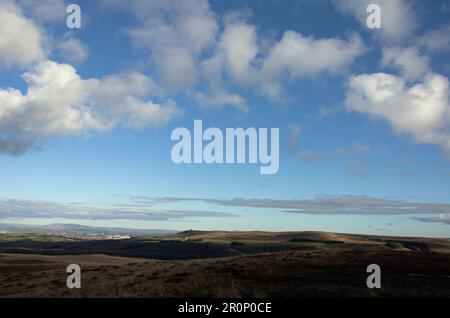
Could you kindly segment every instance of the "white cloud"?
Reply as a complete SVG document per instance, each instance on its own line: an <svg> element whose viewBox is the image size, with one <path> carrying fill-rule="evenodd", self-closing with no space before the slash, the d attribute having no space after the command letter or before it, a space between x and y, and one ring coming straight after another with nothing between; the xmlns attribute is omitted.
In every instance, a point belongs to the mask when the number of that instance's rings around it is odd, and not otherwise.
<svg viewBox="0 0 450 318"><path fill-rule="evenodd" d="M35 19L40 22L50 22L52 23L64 21L66 16L66 5L64 0L38 0L40 1L32 0L18 0L18 2L24 9L27 15L31 16Z"/></svg>
<svg viewBox="0 0 450 318"><path fill-rule="evenodd" d="M306 37L294 31L286 31L279 41L273 43L264 50L260 46L256 27L244 21L232 20L224 29L213 57L203 62L202 66L208 70L203 73L213 87L228 82L246 87L255 87L266 96L274 100L282 100L283 88L286 82L320 75L324 73L337 73L342 71L357 57L363 53L365 49L360 37L354 34L346 41L336 38L317 39L313 37Z"/></svg>
<svg viewBox="0 0 450 318"><path fill-rule="evenodd" d="M304 36L294 31L286 31L280 40L269 44L264 42L255 25L247 23L248 11L225 14L222 20L224 28L219 31L219 18L211 9L207 0L170 1L154 0L148 1L140 0L129 2L123 0L103 1L102 5L109 7L128 8L134 12L138 20L137 26L126 29L135 46L148 51L153 62L166 88L173 89L188 88L194 91L193 96L202 104L210 103L212 108L219 108L228 105L243 110L248 109L242 96L233 91L237 88L254 89L273 99L282 99L283 88L285 79L291 80L318 75L327 72L335 73L344 69L358 56L364 52L363 43L357 35L352 35L348 41L335 38L318 39ZM206 80L207 88L197 92L198 79Z"/></svg>
<svg viewBox="0 0 450 318"><path fill-rule="evenodd" d="M230 106L234 107L239 110L246 112L250 110L244 98L238 94L234 93L230 93L226 91L222 90L216 90L209 93L205 93L200 91L196 91L191 94L194 96L196 102L201 106L205 108L215 108L219 109L225 106Z"/></svg>
<svg viewBox="0 0 450 318"><path fill-rule="evenodd" d="M43 46L44 39L38 27L30 20L25 18L20 8L11 1L2 1L0 4L0 19L1 23L0 34L0 68L21 67L27 66L34 62L44 59L45 53Z"/></svg>
<svg viewBox="0 0 450 318"><path fill-rule="evenodd" d="M27 150L39 139L53 135L65 135L78 134L93 131L105 132L119 125L132 128L142 128L147 126L164 124L179 113L175 103L169 100L161 104L154 103L149 98L156 92L155 85L151 79L139 73L133 72L109 76L102 79L82 79L73 67L67 64L61 64L51 61L46 61L39 64L30 71L22 75L28 86L26 94L22 94L18 89L9 88L0 90L0 152L12 154L19 154Z"/></svg>
<svg viewBox="0 0 450 318"><path fill-rule="evenodd" d="M119 126L135 129L163 125L179 113L176 103L161 96L162 91L151 78L138 72L131 71L100 78L82 79L73 66L56 62L46 59L43 46L49 44L44 39L43 31L30 20L24 16L20 8L13 2L8 0L0 3L0 19L3 23L0 32L0 67L21 66L28 70L21 75L27 87L25 92L12 88L0 88L0 153L19 155L34 147L41 140L54 135L70 135L87 133L92 131L105 132ZM78 63L87 57L87 47L78 40L67 34L53 46L61 56L73 63ZM24 6L31 5L31 2L23 1ZM51 4L53 1L45 1L40 4Z"/></svg>
<svg viewBox="0 0 450 318"><path fill-rule="evenodd" d="M224 64L224 59L223 55L216 54L213 56L199 63L200 75L208 81L208 91L193 91L191 94L197 103L202 107L219 109L225 106L230 106L242 111L248 111L249 108L244 98L236 93L231 93L226 89L223 76Z"/></svg>
<svg viewBox="0 0 450 318"><path fill-rule="evenodd" d="M202 53L214 44L218 26L215 15L210 9L207 0L188 0L182 1L152 0L148 1L140 0L130 2L117 0L103 2L103 6L131 9L139 19L139 24L127 30L135 46L148 51L152 61L156 64L159 75L169 89L177 89L189 87L195 84L197 77L197 63Z"/></svg>
<svg viewBox="0 0 450 318"><path fill-rule="evenodd" d="M376 34L380 32L384 40L393 41L401 41L407 39L415 31L418 26L418 22L416 14L412 5L412 1L404 0L379 0L375 1L371 0L333 0L334 6L341 12L354 16L361 25L364 28ZM374 3L379 5L381 9L381 17L382 25L381 29L373 29L369 30L366 25L368 14L366 11L367 5Z"/></svg>
<svg viewBox="0 0 450 318"><path fill-rule="evenodd" d="M271 48L268 57L264 60L261 71L261 77L265 81L263 90L269 95L278 94L280 90L279 86L284 77L293 80L304 77L316 76L325 72L334 73L341 71L365 51L364 45L358 35L353 34L348 41L335 38L319 39L312 37L306 37L299 33L292 31L286 31L283 36L282 39Z"/></svg>
<svg viewBox="0 0 450 318"><path fill-rule="evenodd" d="M379 0L374 3L380 4L382 24L381 38L386 46L382 48L381 66L395 69L399 71L399 76L384 73L364 74L350 77L346 94L346 106L348 110L359 112L374 117L383 119L391 125L395 132L412 136L417 143L437 145L450 154L450 132L449 128L450 120L449 84L447 77L432 73L430 58L423 53L447 49L450 42L445 35L439 33L445 29L430 31L421 37L416 37L415 32L418 26L418 21L412 3L405 0ZM371 0L335 0L334 4L337 9L356 17L361 24L366 27L367 14L365 10ZM408 47L401 46L400 42L411 43L415 43Z"/></svg>
<svg viewBox="0 0 450 318"><path fill-rule="evenodd" d="M412 86L400 77L383 73L365 74L351 77L349 81L346 102L348 109L386 120L398 133L406 133L412 135L417 142L438 145L450 153L450 115L449 92L449 82L447 78L434 74L427 75L423 81Z"/></svg>
<svg viewBox="0 0 450 318"><path fill-rule="evenodd" d="M364 51L364 48L360 37L354 34L348 42L340 39L331 38L323 39L317 39L313 37L306 37L299 33L292 31L286 31L282 38L271 50L268 57L263 64L263 74L270 74L269 77L276 76L284 71L292 78L296 78L314 75L325 71L332 72L336 72L353 61L353 59Z"/></svg>
<svg viewBox="0 0 450 318"><path fill-rule="evenodd" d="M152 79L136 71L127 73L111 75L100 80L96 80L90 90L91 94L91 100L99 117L103 119L105 124L108 123L113 126L122 125L129 128L139 129L148 126L160 126L165 124L173 118L178 115L180 111L173 100L169 99L160 103L155 103L149 99L153 97L158 98L162 91Z"/></svg>
<svg viewBox="0 0 450 318"><path fill-rule="evenodd" d="M88 57L89 51L88 46L83 43L79 40L70 36L71 35L65 35L57 45L56 50L61 55L64 60L70 63L75 64L79 64L83 62Z"/></svg>
<svg viewBox="0 0 450 318"><path fill-rule="evenodd" d="M256 75L254 70L250 64L254 61L258 53L256 28L253 26L243 22L237 22L227 26L221 36L219 47L219 52L223 53L229 74L233 79L239 83L248 83L254 80Z"/></svg>
<svg viewBox="0 0 450 318"><path fill-rule="evenodd" d="M164 53L157 57L158 65L162 81L170 88L175 89L192 86L195 82L197 78L196 62L191 53L187 50L180 48L168 48Z"/></svg>
<svg viewBox="0 0 450 318"><path fill-rule="evenodd" d="M53 34L44 27L45 22L53 22L62 21L66 14L64 1L60 0L46 0L37 2L28 0L4 0L0 5L0 20L2 24L0 31L0 69L13 67L26 68L46 59L46 56L53 51L59 54L63 61L75 64L79 64L87 58L89 49L86 45L69 33L64 34L59 40L50 35Z"/></svg>
<svg viewBox="0 0 450 318"><path fill-rule="evenodd" d="M394 48L390 47L383 49L382 66L389 66L399 68L401 72L403 78L409 80L420 79L429 72L429 58L423 55L419 52L418 48L414 47L402 48L396 47Z"/></svg>
<svg viewBox="0 0 450 318"><path fill-rule="evenodd" d="M431 52L444 52L450 50L450 36L449 38L450 30L450 25L447 25L435 30L431 30L427 32L422 36L417 39L417 44Z"/></svg>

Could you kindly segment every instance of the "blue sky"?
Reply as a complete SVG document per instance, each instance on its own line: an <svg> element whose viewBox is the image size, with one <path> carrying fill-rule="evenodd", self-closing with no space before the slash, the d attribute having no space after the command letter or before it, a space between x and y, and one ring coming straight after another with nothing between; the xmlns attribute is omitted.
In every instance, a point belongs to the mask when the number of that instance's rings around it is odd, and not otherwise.
<svg viewBox="0 0 450 318"><path fill-rule="evenodd" d="M82 18L82 29L68 29L66 25L66 3L62 0L29 1L25 0L5 0L0 3L0 91L0 222L45 224L66 222L92 225L174 229L275 230L316 230L397 235L450 236L450 103L449 99L450 5L447 1L282 1L173 1L145 0L78 1ZM276 175L260 175L258 165L175 165L171 159L171 131L179 126L193 129L194 119L202 119L204 127L280 128L280 169ZM366 24L368 3L378 3L381 9L381 29L369 29Z"/></svg>

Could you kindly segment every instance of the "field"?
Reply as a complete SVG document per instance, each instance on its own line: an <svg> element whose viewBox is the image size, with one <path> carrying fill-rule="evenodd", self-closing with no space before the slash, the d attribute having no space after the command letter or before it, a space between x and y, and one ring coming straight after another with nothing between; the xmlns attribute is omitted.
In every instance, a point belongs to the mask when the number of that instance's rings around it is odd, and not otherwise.
<svg viewBox="0 0 450 318"><path fill-rule="evenodd" d="M214 232L188 231L163 237L138 237L121 240L69 240L56 236L19 234L11 235L6 234L0 235L0 297L254 297L258 298L275 297L450 297L450 239L385 237L317 232ZM82 267L82 288L70 290L66 286L66 266L73 263L78 264ZM380 265L382 272L382 289L370 289L366 288L367 266L373 263Z"/></svg>

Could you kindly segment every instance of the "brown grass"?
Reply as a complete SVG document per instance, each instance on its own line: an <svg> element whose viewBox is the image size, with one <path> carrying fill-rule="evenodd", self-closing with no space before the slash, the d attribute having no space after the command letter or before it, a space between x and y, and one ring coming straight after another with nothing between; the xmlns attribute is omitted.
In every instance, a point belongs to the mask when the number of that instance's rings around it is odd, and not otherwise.
<svg viewBox="0 0 450 318"><path fill-rule="evenodd" d="M5 297L226 297L234 298L245 297L255 298L276 297L309 297L313 296L330 297L352 296L357 297L390 297L429 296L450 297L450 254L393 251L373 253L325 251L295 251L276 253L201 260L166 261L150 261L95 255L71 257L1 254L0 259L0 296ZM82 288L78 290L68 290L65 284L67 263L82 263ZM370 290L366 288L366 266L372 263L378 263L382 269L382 289Z"/></svg>

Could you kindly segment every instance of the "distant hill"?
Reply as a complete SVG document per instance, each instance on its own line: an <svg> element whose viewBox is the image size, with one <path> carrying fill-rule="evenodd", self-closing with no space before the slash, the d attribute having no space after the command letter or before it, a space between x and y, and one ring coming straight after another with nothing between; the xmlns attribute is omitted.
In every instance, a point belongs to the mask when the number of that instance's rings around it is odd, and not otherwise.
<svg viewBox="0 0 450 318"><path fill-rule="evenodd" d="M6 232L15 233L24 232L40 234L55 235L73 234L74 235L126 235L135 236L139 235L152 236L160 236L175 233L175 231L159 229L140 229L128 228L106 227L94 227L76 224L59 224L37 225L7 224L0 224L0 232Z"/></svg>
<svg viewBox="0 0 450 318"><path fill-rule="evenodd" d="M163 235L164 230L137 230L134 234L132 229L119 229L87 227L77 225L57 224L46 226L37 227L38 233L31 231L35 228L27 227L28 231L0 234L0 253L27 253L53 255L103 254L116 256L165 260L214 258L265 253L273 253L289 251L335 251L364 252L413 251L427 253L433 252L450 254L450 239L407 237L395 237L319 232L269 232L257 231L239 232L217 231L197 231L193 230Z"/></svg>

